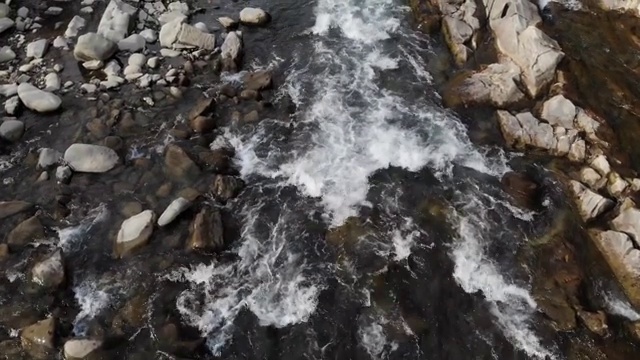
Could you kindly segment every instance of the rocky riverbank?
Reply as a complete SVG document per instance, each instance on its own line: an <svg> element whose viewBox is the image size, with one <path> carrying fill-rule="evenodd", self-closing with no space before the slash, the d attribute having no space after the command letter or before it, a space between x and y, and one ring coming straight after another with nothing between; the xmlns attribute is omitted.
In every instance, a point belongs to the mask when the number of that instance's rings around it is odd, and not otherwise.
<svg viewBox="0 0 640 360"><path fill-rule="evenodd" d="M587 4L595 7L577 11L552 3L544 11L528 0L442 1L414 1L412 5L419 26L432 32L439 30L449 47L456 66L450 70L451 78L442 86L445 103L472 118L474 122L486 122L486 108L494 114L491 118L504 138L504 146L542 163L565 190L576 216L558 217L557 221L540 240L530 239L530 249L523 252L522 257L534 276L534 297L554 330L567 333L567 349L570 358L629 358L638 355L638 318L623 316L606 304L607 294L601 284L616 283L634 308L640 309L640 261L637 195L640 190L640 180L637 176L635 137L638 117L634 104L638 101L636 81L638 43L635 31L640 22L637 16L637 5L630 2L595 2ZM504 183L520 205L523 197L535 203L531 190L539 187L531 177L513 174ZM630 14L610 13L611 9L630 10Z"/></svg>

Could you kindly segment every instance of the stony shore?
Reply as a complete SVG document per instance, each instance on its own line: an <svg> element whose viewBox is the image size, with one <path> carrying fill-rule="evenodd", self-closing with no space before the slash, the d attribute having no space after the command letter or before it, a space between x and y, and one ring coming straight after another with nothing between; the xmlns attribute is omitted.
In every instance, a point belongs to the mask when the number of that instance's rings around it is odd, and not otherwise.
<svg viewBox="0 0 640 360"><path fill-rule="evenodd" d="M578 336L570 341L570 354L579 358L598 359L606 354L612 358L630 356L636 352L611 339L612 332L640 344L640 322L616 319L598 300L597 290L582 290L596 283L614 280L634 307L640 309L640 212L637 203L640 180L626 152L617 139L629 138L628 130L615 118L607 118L606 105L591 102L598 97L584 94L599 93L601 89L585 88L583 84L593 80L590 73L571 74L583 61L602 69L617 61L618 52L609 50L607 57L582 56L573 49L568 58L561 45L547 33L565 41L592 37L581 21L565 20L560 30L554 27L566 13L569 19L594 18L606 23L603 27L621 29L614 23L618 13L596 17L591 14L607 14L611 11L626 11L624 24L640 24L638 3L618 1L590 2L592 7L575 12L567 12L560 5L552 3L543 11L527 0L412 1L412 6L418 26L426 32L442 35L448 46L455 64L442 91L445 104L468 114L475 109L490 109L494 123L504 138L504 147L539 159L562 185L578 219L577 233L569 234L571 227L551 228L542 245L532 243L527 255L534 258L534 294L540 308L556 331L580 333L582 327L602 345L588 345ZM531 204L538 184L525 173L508 173L503 182L518 204ZM617 88L623 97L637 100L637 93ZM614 48L624 48L624 40L608 38ZM601 75L615 88L614 79ZM637 114L627 124L638 119Z"/></svg>

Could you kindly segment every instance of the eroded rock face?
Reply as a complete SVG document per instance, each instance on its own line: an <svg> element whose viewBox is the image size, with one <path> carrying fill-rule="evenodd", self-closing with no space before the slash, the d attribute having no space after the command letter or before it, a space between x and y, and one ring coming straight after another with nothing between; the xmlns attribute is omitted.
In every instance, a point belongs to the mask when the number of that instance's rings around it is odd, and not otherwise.
<svg viewBox="0 0 640 360"><path fill-rule="evenodd" d="M224 248L223 227L220 212L216 209L205 207L195 217L190 227L189 232L188 248L194 250L218 250Z"/></svg>
<svg viewBox="0 0 640 360"><path fill-rule="evenodd" d="M122 224L116 240L116 255L119 257L123 257L129 254L133 251L147 244L153 232L153 225L155 221L155 216L154 212L150 210L146 210L125 220Z"/></svg>
<svg viewBox="0 0 640 360"><path fill-rule="evenodd" d="M236 197L240 191L244 186L244 182L239 178L231 176L221 175L217 175L214 180L211 189L214 195L220 200L224 202Z"/></svg>
<svg viewBox="0 0 640 360"><path fill-rule="evenodd" d="M593 219L613 207L614 202L594 192L579 182L572 180L570 182L570 189L574 196L574 200L578 209L580 215L585 222Z"/></svg>
<svg viewBox="0 0 640 360"><path fill-rule="evenodd" d="M629 207L622 210L617 217L614 218L611 222L612 229L621 232L628 234L638 245L640 242L640 210L634 207Z"/></svg>
<svg viewBox="0 0 640 360"><path fill-rule="evenodd" d="M632 240L625 234L615 231L604 231L593 229L589 231L591 238L604 257L623 289L629 300L636 308L640 307L640 250L634 249Z"/></svg>
<svg viewBox="0 0 640 360"><path fill-rule="evenodd" d="M474 0L457 1L439 0L438 5L443 14L442 25L442 30L446 41L452 53L457 64L462 65L467 61L469 56L472 51L467 45L470 41L473 35L480 27L480 21L474 16L477 10L477 6Z"/></svg>

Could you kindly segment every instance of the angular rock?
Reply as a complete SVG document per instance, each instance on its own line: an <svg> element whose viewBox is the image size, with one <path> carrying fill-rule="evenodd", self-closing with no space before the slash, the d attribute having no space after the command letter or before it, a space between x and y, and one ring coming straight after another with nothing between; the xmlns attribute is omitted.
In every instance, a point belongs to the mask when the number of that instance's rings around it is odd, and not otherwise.
<svg viewBox="0 0 640 360"><path fill-rule="evenodd" d="M152 43L156 42L158 37L156 32L154 30L150 29L145 29L139 33L145 40L148 43Z"/></svg>
<svg viewBox="0 0 640 360"><path fill-rule="evenodd" d="M602 178L595 170L589 167L584 167L580 172L580 181L582 182L591 188L597 190L599 189L598 184Z"/></svg>
<svg viewBox="0 0 640 360"><path fill-rule="evenodd" d="M117 50L117 45L112 41L96 33L87 33L78 37L78 41L74 50L74 57L79 61L102 60L106 60L112 56Z"/></svg>
<svg viewBox="0 0 640 360"><path fill-rule="evenodd" d="M144 37L138 34L133 34L119 41L117 45L119 50L123 51L136 52L142 50L146 46L146 41Z"/></svg>
<svg viewBox="0 0 640 360"><path fill-rule="evenodd" d="M610 165L605 155L598 155L590 162L590 166L596 170L599 174L603 176L607 176L611 171Z"/></svg>
<svg viewBox="0 0 640 360"><path fill-rule="evenodd" d="M603 311L599 311L594 313L581 310L577 312L578 316L584 324L589 330L597 335L605 337L609 334L609 330L606 319L606 315Z"/></svg>
<svg viewBox="0 0 640 360"><path fill-rule="evenodd" d="M0 220L14 215L30 209L33 207L33 204L25 201L20 201L16 200L14 201L0 201Z"/></svg>
<svg viewBox="0 0 640 360"><path fill-rule="evenodd" d="M59 162L62 157L61 153L53 149L49 148L42 148L39 152L38 164L38 168L43 169L48 169L55 165Z"/></svg>
<svg viewBox="0 0 640 360"><path fill-rule="evenodd" d="M613 207L614 202L592 191L579 182L570 179L570 189L574 195L574 199L580 215L585 222L593 219Z"/></svg>
<svg viewBox="0 0 640 360"><path fill-rule="evenodd" d="M39 39L28 44L26 50L26 56L29 58L43 58L48 46L48 40L46 39Z"/></svg>
<svg viewBox="0 0 640 360"><path fill-rule="evenodd" d="M187 180L196 178L200 173L200 169L187 154L182 148L174 144L171 144L166 147L165 156L165 170L169 176L177 180Z"/></svg>
<svg viewBox="0 0 640 360"><path fill-rule="evenodd" d="M72 339L65 342L64 347L64 353L65 359L70 360L84 360L88 359L100 349L102 345L102 341L98 340L82 339Z"/></svg>
<svg viewBox="0 0 640 360"><path fill-rule="evenodd" d="M189 231L189 239L187 245L188 248L192 250L210 250L214 251L224 248L223 227L220 212L216 209L205 207L197 214L190 226Z"/></svg>
<svg viewBox="0 0 640 360"><path fill-rule="evenodd" d="M64 266L61 251L57 250L51 255L34 266L32 270L32 278L34 282L42 286L55 288L62 284L65 278Z"/></svg>
<svg viewBox="0 0 640 360"><path fill-rule="evenodd" d="M72 171L70 167L68 166L60 166L56 168L56 180L61 183L68 183L72 175Z"/></svg>
<svg viewBox="0 0 640 360"><path fill-rule="evenodd" d="M640 244L640 210L634 207L630 207L621 211L618 216L611 221L612 229L621 232L628 234L634 240L636 244Z"/></svg>
<svg viewBox="0 0 640 360"><path fill-rule="evenodd" d="M211 187L212 192L216 198L223 202L225 202L237 196L244 186L244 182L239 178L233 176L219 175L217 174Z"/></svg>
<svg viewBox="0 0 640 360"><path fill-rule="evenodd" d="M212 111L215 104L214 99L210 98L201 97L197 102L195 106L191 109L188 115L189 120L193 120L199 116L205 116Z"/></svg>
<svg viewBox="0 0 640 360"><path fill-rule="evenodd" d="M576 117L577 109L573 103L562 95L557 95L544 102L541 114L541 118L552 125L558 125L568 129L574 128L574 118Z"/></svg>
<svg viewBox="0 0 640 360"><path fill-rule="evenodd" d="M84 28L86 24L86 20L80 16L76 15L71 20L68 25L64 35L67 38L72 38L77 36L79 31Z"/></svg>
<svg viewBox="0 0 640 360"><path fill-rule="evenodd" d="M45 91L49 91L50 92L54 91L59 90L61 86L61 82L60 78L58 74L54 72L53 72L46 75L44 81L45 79Z"/></svg>
<svg viewBox="0 0 640 360"><path fill-rule="evenodd" d="M576 162L582 162L585 160L586 154L586 144L584 140L580 139L572 143L567 156L569 160Z"/></svg>
<svg viewBox="0 0 640 360"><path fill-rule="evenodd" d="M54 6L47 8L46 12L45 10L45 15L49 15L54 16L59 15L62 13L63 9L60 7L52 7Z"/></svg>
<svg viewBox="0 0 640 360"><path fill-rule="evenodd" d="M14 51L8 46L4 46L0 48L0 63L2 63L10 61L15 59L16 55Z"/></svg>
<svg viewBox="0 0 640 360"><path fill-rule="evenodd" d="M17 84L2 84L4 85L0 85L0 95L7 97L13 96L17 94L18 86Z"/></svg>
<svg viewBox="0 0 640 360"><path fill-rule="evenodd" d="M622 178L617 172L612 172L607 176L608 180L608 184L607 189L610 195L616 197L620 197L629 184L624 180Z"/></svg>
<svg viewBox="0 0 640 360"><path fill-rule="evenodd" d="M534 208L537 201L538 191L538 185L524 174L513 172L508 172L502 177L501 181L506 191L513 199L516 204L524 208L530 209Z"/></svg>
<svg viewBox="0 0 640 360"><path fill-rule="evenodd" d="M6 101L4 106L5 108L6 113L10 115L16 115L20 106L19 96L13 96Z"/></svg>
<svg viewBox="0 0 640 360"><path fill-rule="evenodd" d="M225 28L227 29L231 29L237 26L237 22L233 19L229 17L221 17L217 19L220 24Z"/></svg>
<svg viewBox="0 0 640 360"><path fill-rule="evenodd" d="M632 241L628 236L623 233L614 231L604 231L593 229L589 230L590 237L598 249L605 259L632 305L640 309L640 250L635 249Z"/></svg>
<svg viewBox="0 0 640 360"><path fill-rule="evenodd" d="M43 91L28 83L21 83L18 87L18 95L22 103L28 108L34 111L43 113L57 110L60 106L62 101L58 96L49 92Z"/></svg>
<svg viewBox="0 0 640 360"><path fill-rule="evenodd" d="M144 55L143 54L135 53L137 54L132 54L128 59L128 65L133 65L138 67L141 68L146 64L146 59Z"/></svg>
<svg viewBox="0 0 640 360"><path fill-rule="evenodd" d="M25 127L22 121L12 119L8 119L3 121L0 125L0 137L6 140L11 142L15 142L19 140L22 136L24 132Z"/></svg>
<svg viewBox="0 0 640 360"><path fill-rule="evenodd" d="M0 3L0 18L4 18L8 16L11 11L10 6L4 3Z"/></svg>
<svg viewBox="0 0 640 360"><path fill-rule="evenodd" d="M128 35L130 17L136 14L137 9L134 7L120 0L111 0L109 4L105 10L98 26L97 33L103 36L103 37L116 43L124 39Z"/></svg>
<svg viewBox="0 0 640 360"><path fill-rule="evenodd" d="M55 318L51 317L26 327L21 330L21 341L24 348L36 346L53 349L54 345L55 328L56 322Z"/></svg>
<svg viewBox="0 0 640 360"><path fill-rule="evenodd" d="M465 44L471 40L472 36L480 27L480 23L478 19L475 15L477 8L476 2L472 0L466 0L462 1L439 1L438 5L443 15L442 24L442 30L445 40L451 51L457 64L462 65L466 62L471 51Z"/></svg>
<svg viewBox="0 0 640 360"><path fill-rule="evenodd" d="M100 173L106 172L112 169L119 163L119 157L115 151L105 146L75 143L71 145L65 152L64 159L75 172Z"/></svg>
<svg viewBox="0 0 640 360"><path fill-rule="evenodd" d="M160 41L162 46L167 48L194 47L209 50L215 49L215 35L205 33L193 26L181 22L181 19L177 19L162 26L160 33Z"/></svg>
<svg viewBox="0 0 640 360"><path fill-rule="evenodd" d="M6 242L10 245L19 246L23 246L35 240L44 239L45 237L44 229L40 221L37 216L34 216L22 222L17 226L7 235Z"/></svg>
<svg viewBox="0 0 640 360"><path fill-rule="evenodd" d="M270 72L264 70L261 70L246 74L243 78L244 85L245 89L252 90L263 90L269 88L272 84L272 80Z"/></svg>
<svg viewBox="0 0 640 360"><path fill-rule="evenodd" d="M191 202L183 197L179 197L173 201L165 210L160 217L157 222L159 226L165 226L172 222L174 219L191 206Z"/></svg>
<svg viewBox="0 0 640 360"><path fill-rule="evenodd" d="M153 211L149 210L146 210L125 220L122 224L117 236L116 243L116 255L121 258L129 254L133 251L147 244L153 232L153 224L155 221L155 215Z"/></svg>
<svg viewBox="0 0 640 360"><path fill-rule="evenodd" d="M269 22L270 18L269 14L261 9L248 7L243 9L240 13L239 17L241 23L249 25L263 25Z"/></svg>
<svg viewBox="0 0 640 360"><path fill-rule="evenodd" d="M190 126L195 132L200 133L207 133L211 131L215 128L215 120L209 117L202 116L198 116L190 121Z"/></svg>
<svg viewBox="0 0 640 360"><path fill-rule="evenodd" d="M15 25L15 22L12 20L8 18L0 18L0 34L11 28Z"/></svg>
<svg viewBox="0 0 640 360"><path fill-rule="evenodd" d="M240 36L235 32L231 32L227 34L221 47L221 51L222 71L237 71L239 66L242 52L242 41Z"/></svg>
<svg viewBox="0 0 640 360"><path fill-rule="evenodd" d="M524 149L527 145L549 150L554 148L554 136L552 127L548 124L539 122L531 113L522 113L514 116L505 111L499 110L497 113L499 124L503 135L508 145L517 149Z"/></svg>

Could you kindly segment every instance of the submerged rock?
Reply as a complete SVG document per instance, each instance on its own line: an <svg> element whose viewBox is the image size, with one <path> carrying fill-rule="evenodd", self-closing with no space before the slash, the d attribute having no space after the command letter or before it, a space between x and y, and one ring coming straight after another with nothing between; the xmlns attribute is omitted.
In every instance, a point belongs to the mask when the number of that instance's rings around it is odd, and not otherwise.
<svg viewBox="0 0 640 360"><path fill-rule="evenodd" d="M191 206L191 202L183 197L180 197L176 199L167 207L158 220L158 226L165 226L172 222L174 219Z"/></svg>
<svg viewBox="0 0 640 360"><path fill-rule="evenodd" d="M96 33L87 33L80 36L74 49L74 56L76 60L81 61L100 60L104 61L111 57L117 50L117 46L116 43Z"/></svg>
<svg viewBox="0 0 640 360"><path fill-rule="evenodd" d="M72 144L65 152L64 159L74 171L78 172L99 173L107 172L115 167L119 162L119 158L116 152L110 148L104 146L88 144Z"/></svg>
<svg viewBox="0 0 640 360"><path fill-rule="evenodd" d="M240 36L235 32L231 32L227 34L221 47L221 51L222 71L237 71L240 62L242 50L242 41Z"/></svg>
<svg viewBox="0 0 640 360"><path fill-rule="evenodd" d="M44 228L41 223L37 216L33 216L17 225L7 236L6 241L9 245L18 246L22 246L26 245L32 241L45 238Z"/></svg>
<svg viewBox="0 0 640 360"><path fill-rule="evenodd" d="M60 250L58 250L48 257L34 266L32 270L32 277L34 282L45 287L57 287L64 282L65 276L62 254Z"/></svg>
<svg viewBox="0 0 640 360"><path fill-rule="evenodd" d="M55 111L60 107L62 100L56 95L49 92L43 91L30 84L25 82L18 86L18 95L22 103L28 108L34 111L43 113Z"/></svg>
<svg viewBox="0 0 640 360"><path fill-rule="evenodd" d="M83 360L88 359L101 348L103 342L99 340L83 339L73 339L67 341L64 345L64 351L65 359L70 360Z"/></svg>
<svg viewBox="0 0 640 360"><path fill-rule="evenodd" d="M256 71L246 74L243 78L244 85L245 89L252 90L261 90L268 89L272 84L272 80L270 72L263 70Z"/></svg>
<svg viewBox="0 0 640 360"><path fill-rule="evenodd" d="M197 165L182 148L174 144L171 144L166 147L165 156L165 169L168 175L177 180L182 180L195 179L200 174L200 170Z"/></svg>
<svg viewBox="0 0 640 360"><path fill-rule="evenodd" d="M224 202L236 197L240 191L244 186L244 182L239 178L232 176L220 175L216 175L213 183L211 189L215 197Z"/></svg>
<svg viewBox="0 0 640 360"><path fill-rule="evenodd" d="M56 319L51 317L26 327L21 330L21 341L24 348L27 349L35 347L42 347L50 349L54 349L54 342ZM31 353L37 353L39 349L32 349L36 351L28 351Z"/></svg>
<svg viewBox="0 0 640 360"><path fill-rule="evenodd" d="M160 42L163 47L171 48L194 47L209 50L215 49L215 35L206 33L191 25L183 23L183 19L180 18L172 21L162 26L160 33Z"/></svg>
<svg viewBox="0 0 640 360"><path fill-rule="evenodd" d="M153 232L153 224L155 220L155 215L153 211L149 210L144 211L125 220L122 224L117 236L116 243L116 254L119 258L126 256L135 250L147 244Z"/></svg>
<svg viewBox="0 0 640 360"><path fill-rule="evenodd" d="M501 180L506 192L512 197L517 205L524 208L531 209L536 206L537 199L538 185L526 176L526 175L514 172L510 172L505 174Z"/></svg>
<svg viewBox="0 0 640 360"><path fill-rule="evenodd" d="M30 209L33 207L33 204L25 201L13 200L15 201L0 201L0 220Z"/></svg>
<svg viewBox="0 0 640 360"><path fill-rule="evenodd" d="M187 245L189 249L196 250L217 250L222 249L224 245L223 232L223 227L220 212L216 209L205 207L197 214L192 223L189 230L189 239Z"/></svg>

